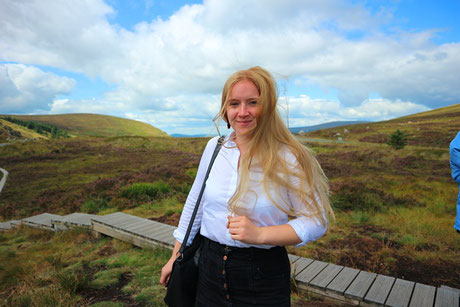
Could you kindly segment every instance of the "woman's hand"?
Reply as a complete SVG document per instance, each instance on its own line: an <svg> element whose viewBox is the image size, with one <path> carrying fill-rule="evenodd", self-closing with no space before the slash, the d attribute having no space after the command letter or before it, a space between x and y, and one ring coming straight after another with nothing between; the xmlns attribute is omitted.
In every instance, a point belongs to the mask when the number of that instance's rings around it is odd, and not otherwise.
<svg viewBox="0 0 460 307"><path fill-rule="evenodd" d="M170 276L172 271L173 264L175 260L175 257L172 257L163 267L161 271L160 283L164 286L166 287L169 281Z"/></svg>
<svg viewBox="0 0 460 307"><path fill-rule="evenodd" d="M245 216L238 216L234 217L228 216L228 220L227 227L229 230L232 239L241 241L242 242L250 244L263 244L263 229L255 225L250 219Z"/></svg>

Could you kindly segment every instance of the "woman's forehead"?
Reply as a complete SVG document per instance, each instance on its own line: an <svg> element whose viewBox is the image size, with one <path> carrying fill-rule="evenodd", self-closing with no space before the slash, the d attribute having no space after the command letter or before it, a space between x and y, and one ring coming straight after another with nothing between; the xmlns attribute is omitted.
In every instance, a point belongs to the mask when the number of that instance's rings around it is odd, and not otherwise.
<svg viewBox="0 0 460 307"><path fill-rule="evenodd" d="M232 98L258 98L260 95L259 91L254 83L250 80L246 79L242 79L235 83L231 88L229 94L229 99Z"/></svg>

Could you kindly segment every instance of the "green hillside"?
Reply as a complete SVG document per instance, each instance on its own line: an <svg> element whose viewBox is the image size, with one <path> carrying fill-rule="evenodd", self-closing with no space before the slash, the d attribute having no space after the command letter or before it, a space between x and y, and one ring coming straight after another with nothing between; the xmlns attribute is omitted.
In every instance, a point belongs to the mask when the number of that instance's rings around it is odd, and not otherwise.
<svg viewBox="0 0 460 307"><path fill-rule="evenodd" d="M168 136L166 133L157 128L145 123L133 120L104 115L94 114L61 114L57 115L7 115L12 117L27 121L36 121L54 125L59 128L67 131L71 134L77 136L128 136L132 135L139 136Z"/></svg>
<svg viewBox="0 0 460 307"><path fill-rule="evenodd" d="M418 146L446 148L460 129L460 104L456 104L450 106L429 111L398 118L391 120L373 123L358 124L325 129L308 133L307 137L321 138L325 139L336 140L341 137L343 141L377 143L385 144L388 140L388 135L398 129L407 133L408 137L408 144Z"/></svg>
<svg viewBox="0 0 460 307"><path fill-rule="evenodd" d="M35 132L34 131L13 123L7 121L0 118L0 143L4 143L24 139L46 139L46 137Z"/></svg>

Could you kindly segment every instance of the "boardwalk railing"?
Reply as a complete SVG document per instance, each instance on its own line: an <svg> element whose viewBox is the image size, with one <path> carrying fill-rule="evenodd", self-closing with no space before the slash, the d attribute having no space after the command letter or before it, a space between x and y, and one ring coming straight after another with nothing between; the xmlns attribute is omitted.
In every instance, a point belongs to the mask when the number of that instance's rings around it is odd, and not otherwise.
<svg viewBox="0 0 460 307"><path fill-rule="evenodd" d="M289 255L292 265L292 274L299 289L348 305L363 306L379 306L440 307L459 307L460 290L444 286L438 288L431 286L384 275L368 272L311 259L293 255ZM72 227L82 228L119 239L141 247L149 247L162 246L172 249L175 241L172 234L176 227L119 212L102 216L80 213L74 213L64 216L45 213L24 219L20 221L12 221L0 224L0 230L10 229L21 223L33 227L47 229L53 231L62 230Z"/></svg>

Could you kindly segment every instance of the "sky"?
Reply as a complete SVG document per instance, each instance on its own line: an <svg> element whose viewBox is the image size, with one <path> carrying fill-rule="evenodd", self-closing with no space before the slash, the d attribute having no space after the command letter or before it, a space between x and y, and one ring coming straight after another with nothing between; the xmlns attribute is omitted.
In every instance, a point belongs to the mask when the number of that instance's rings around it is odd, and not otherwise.
<svg viewBox="0 0 460 307"><path fill-rule="evenodd" d="M148 123L170 134L217 134L212 120L219 110L221 93L224 82L235 71L258 65L270 71L277 80L279 91L278 110L290 127L308 126L333 121L365 120L380 121L460 103L460 23L456 17L460 11L460 1L390 0L207 0L203 1L139 0L1 0L0 5L0 114L38 114L97 113L133 119ZM226 134L228 129L221 125L221 133Z"/></svg>

